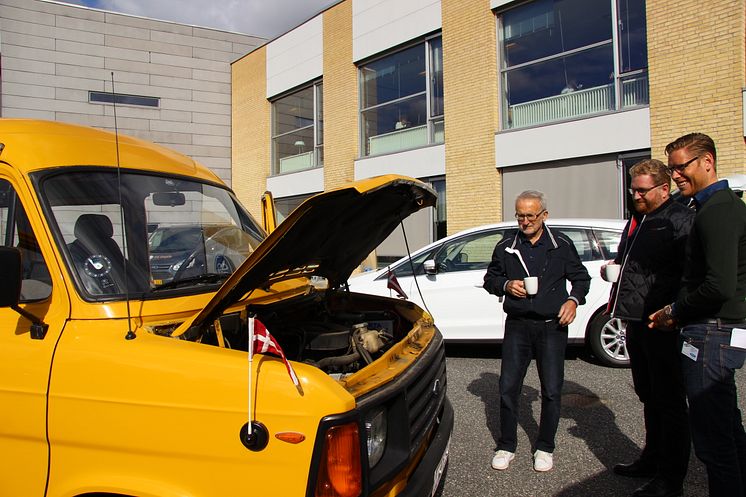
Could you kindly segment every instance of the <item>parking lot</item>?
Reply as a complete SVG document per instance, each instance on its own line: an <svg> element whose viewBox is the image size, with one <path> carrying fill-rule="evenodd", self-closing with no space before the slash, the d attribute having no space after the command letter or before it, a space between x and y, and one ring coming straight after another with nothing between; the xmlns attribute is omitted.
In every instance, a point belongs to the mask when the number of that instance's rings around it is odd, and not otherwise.
<svg viewBox="0 0 746 497"><path fill-rule="evenodd" d="M608 368L597 365L578 349L569 349L566 364L562 414L558 431L554 470L548 473L533 472L530 441L536 438L540 408L540 386L534 363L530 366L522 394L518 436L519 444L515 459L507 471L496 471L489 467L499 433L499 412L498 387L501 351L499 346L479 346L447 345L448 393L456 413L455 423L450 450L450 461L441 495L445 497L484 497L489 496L518 497L560 496L567 497L619 497L629 495L647 480L623 478L613 474L612 467L619 462L629 462L637 456L644 439L641 405L635 396L629 370ZM684 495L691 497L707 496L705 469L692 455ZM746 382L741 374L737 379L741 393L740 404L743 411Z"/></svg>

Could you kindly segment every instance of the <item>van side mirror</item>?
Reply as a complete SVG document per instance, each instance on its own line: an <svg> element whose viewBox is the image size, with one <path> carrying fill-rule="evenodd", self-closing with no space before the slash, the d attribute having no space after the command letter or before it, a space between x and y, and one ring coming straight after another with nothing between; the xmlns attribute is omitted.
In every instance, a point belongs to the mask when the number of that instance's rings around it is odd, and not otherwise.
<svg viewBox="0 0 746 497"><path fill-rule="evenodd" d="M8 247L2 246L0 249L0 281L5 282L0 287L0 308L9 307L30 321L31 321L30 334L31 338L39 340L44 338L48 329L48 325L24 309L19 307L22 279L22 263L20 250L14 247Z"/></svg>
<svg viewBox="0 0 746 497"><path fill-rule="evenodd" d="M16 248L12 247L0 247L0 279L3 283L0 287L0 307L13 307L19 304L22 280L21 252Z"/></svg>
<svg viewBox="0 0 746 497"><path fill-rule="evenodd" d="M423 266L424 268L424 272L429 275L435 275L437 272L437 267L434 259L429 259L425 261L424 262Z"/></svg>

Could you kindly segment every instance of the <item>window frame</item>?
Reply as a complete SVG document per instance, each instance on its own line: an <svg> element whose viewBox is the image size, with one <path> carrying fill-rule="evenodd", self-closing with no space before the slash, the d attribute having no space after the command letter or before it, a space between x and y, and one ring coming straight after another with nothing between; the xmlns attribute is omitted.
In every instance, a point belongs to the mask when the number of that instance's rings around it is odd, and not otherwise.
<svg viewBox="0 0 746 497"><path fill-rule="evenodd" d="M440 114L433 115L433 100L435 96L435 79L438 73L435 69L433 49L434 40L440 40L440 77L438 81L441 94L443 90L442 49L442 33L438 32L420 39L404 44L384 53L359 63L357 67L359 107L358 111L359 127L359 149L361 158L383 155L444 143L444 124L445 118L443 108ZM378 62L420 45L424 51L425 71L424 77L425 83L424 90L374 104L366 106L364 70L372 63ZM373 135L366 135L366 114L386 106L394 105L414 100L424 96L425 110L426 142L410 146L402 146L376 153L372 153L369 146L371 138L383 136L392 131L386 131Z"/></svg>
<svg viewBox="0 0 746 497"><path fill-rule="evenodd" d="M271 108L271 124L270 131L271 153L270 176L274 176L323 167L324 152L323 129L323 79L318 79L277 96L270 100ZM312 124L295 128L281 133L277 132L278 123L277 110L277 104L284 99L293 96L312 88L313 107L312 112ZM311 165L306 167L283 171L281 165L281 160L292 156L280 157L278 140L308 129L312 129ZM299 155L309 153L299 151Z"/></svg>
<svg viewBox="0 0 746 497"><path fill-rule="evenodd" d="M495 11L496 20L499 98L500 124L502 130L522 129L580 119L595 115L617 112L631 108L649 106L649 83L647 78L648 66L627 71L623 71L621 58L622 42L620 19L620 0L607 0L610 4L611 37L610 38L526 61L508 67L506 62L503 18L506 13L525 7L538 0L526 1ZM607 109L589 109L589 112L577 112L558 110L558 116L552 116L516 124L513 110L517 104L510 105L508 101L507 80L509 73L536 65L586 53L604 46L609 46L611 51L613 74L613 80L610 84L613 94L607 100ZM572 107L571 96L566 96L561 92L556 94L519 103L524 104L545 100L556 99L555 105ZM640 89L631 88L631 92L638 92L641 94L626 95L624 85L629 82L634 85L636 80Z"/></svg>

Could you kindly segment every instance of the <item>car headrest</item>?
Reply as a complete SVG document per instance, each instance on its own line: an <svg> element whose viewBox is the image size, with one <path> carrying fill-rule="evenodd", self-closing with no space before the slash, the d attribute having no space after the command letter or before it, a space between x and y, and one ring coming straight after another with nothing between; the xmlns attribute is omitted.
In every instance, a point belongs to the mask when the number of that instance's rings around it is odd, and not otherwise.
<svg viewBox="0 0 746 497"><path fill-rule="evenodd" d="M76 221L74 229L74 236L79 239L84 239L93 237L100 238L111 238L113 235L113 226L111 221L108 216L97 214L82 214Z"/></svg>

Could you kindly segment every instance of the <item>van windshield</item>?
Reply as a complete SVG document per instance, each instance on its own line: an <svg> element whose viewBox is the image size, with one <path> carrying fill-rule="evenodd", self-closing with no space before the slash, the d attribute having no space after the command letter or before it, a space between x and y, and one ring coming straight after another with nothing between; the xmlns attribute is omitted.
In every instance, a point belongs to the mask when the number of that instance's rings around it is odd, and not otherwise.
<svg viewBox="0 0 746 497"><path fill-rule="evenodd" d="M127 294L134 298L153 298L168 294L213 291L255 250L265 236L263 231L226 188L181 177L173 177L123 170L120 174L109 168L82 167L58 172L36 173L34 180L60 249L83 297L89 300L118 300Z"/></svg>

